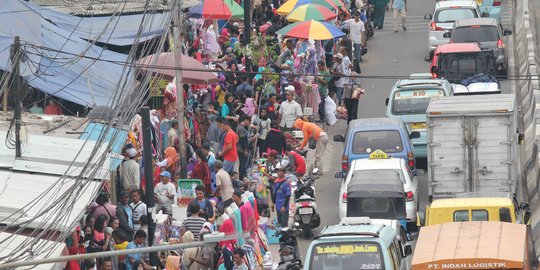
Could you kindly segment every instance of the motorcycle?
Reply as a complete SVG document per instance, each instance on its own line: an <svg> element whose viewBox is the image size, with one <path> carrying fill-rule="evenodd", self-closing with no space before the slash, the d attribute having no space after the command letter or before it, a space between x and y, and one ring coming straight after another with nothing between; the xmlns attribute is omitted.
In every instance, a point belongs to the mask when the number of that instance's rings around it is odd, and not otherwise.
<svg viewBox="0 0 540 270"><path fill-rule="evenodd" d="M311 175L306 175L297 181L296 188L294 191L295 199L295 210L294 221L298 223L302 227L303 233L304 238L310 238L312 234L312 229L316 228L320 226L320 217L317 211L317 205L315 199L315 188L313 185L314 181L319 178Z"/></svg>
<svg viewBox="0 0 540 270"><path fill-rule="evenodd" d="M279 237L279 243L280 247L278 252L280 257L280 261L278 265L278 270L299 270L303 268L302 263L298 248L298 243L296 237L301 233L301 229L298 229L298 222L292 225L294 226L281 228L278 232L276 232L275 236Z"/></svg>

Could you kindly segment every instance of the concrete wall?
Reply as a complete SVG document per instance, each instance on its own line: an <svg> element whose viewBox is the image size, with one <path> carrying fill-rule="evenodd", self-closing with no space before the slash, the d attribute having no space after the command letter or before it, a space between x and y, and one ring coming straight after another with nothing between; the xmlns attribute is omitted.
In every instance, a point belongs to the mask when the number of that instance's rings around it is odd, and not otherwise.
<svg viewBox="0 0 540 270"><path fill-rule="evenodd" d="M538 145L540 133L540 128L536 128L540 123L540 119L536 118L540 116L540 105L536 104L540 101L540 90L538 65L540 57L537 50L536 42L535 15L531 16L530 11L534 12L531 1L536 0L518 0L512 2L513 6L512 11L514 31L513 37L514 51L514 58L517 77L515 91L519 104L521 118L519 123L520 131L523 135L524 144L522 148L523 166L523 178L525 181L523 187L525 192L524 197L529 200L531 206L532 216L532 223L531 228L534 244L536 256L540 258L540 210L538 188L539 163L538 154Z"/></svg>

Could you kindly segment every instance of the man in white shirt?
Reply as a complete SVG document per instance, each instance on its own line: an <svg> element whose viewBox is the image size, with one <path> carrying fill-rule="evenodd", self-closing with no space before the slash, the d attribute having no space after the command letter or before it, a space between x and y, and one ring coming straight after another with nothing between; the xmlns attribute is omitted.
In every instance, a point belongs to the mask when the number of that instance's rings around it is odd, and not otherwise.
<svg viewBox="0 0 540 270"><path fill-rule="evenodd" d="M154 189L155 199L156 203L155 205L157 213L162 209L164 214L172 215L172 206L174 198L175 192L175 186L170 181L171 175L168 171L164 171L160 174L162 182L158 183Z"/></svg>
<svg viewBox="0 0 540 270"><path fill-rule="evenodd" d="M174 147L174 142L177 137L178 137L177 133L178 127L178 121L175 119L174 118L171 122L171 128L168 130L167 135L167 143L168 147Z"/></svg>
<svg viewBox="0 0 540 270"><path fill-rule="evenodd" d="M355 71L360 74L360 66L362 47L364 46L365 38L365 26L364 22L360 18L359 10L354 13L354 19L348 20L349 28L349 34L351 39L353 43L354 53L354 60L353 62Z"/></svg>
<svg viewBox="0 0 540 270"><path fill-rule="evenodd" d="M294 99L294 94L295 90L294 86L290 85L285 87L286 93L286 100L282 102L279 109L278 122L281 128L285 130L292 130L294 125L295 120L303 116L302 108Z"/></svg>
<svg viewBox="0 0 540 270"><path fill-rule="evenodd" d="M216 174L216 185L217 185L215 194L214 195L220 194L223 201L225 201L231 199L233 194L234 190L230 176L222 167L222 161L220 160L216 160L214 164L215 167L217 171Z"/></svg>
<svg viewBox="0 0 540 270"><path fill-rule="evenodd" d="M148 214L147 211L147 205L143 202L141 200L141 194L140 190L133 190L131 192L132 204L131 202L130 206L132 209L132 213L134 228L135 231L139 230L141 226L140 225L140 217Z"/></svg>
<svg viewBox="0 0 540 270"><path fill-rule="evenodd" d="M134 148L128 148L126 151L126 155L130 158L121 164L120 172L120 176L123 185L123 189L129 192L133 190L139 189L140 183L140 167L135 159L138 151Z"/></svg>

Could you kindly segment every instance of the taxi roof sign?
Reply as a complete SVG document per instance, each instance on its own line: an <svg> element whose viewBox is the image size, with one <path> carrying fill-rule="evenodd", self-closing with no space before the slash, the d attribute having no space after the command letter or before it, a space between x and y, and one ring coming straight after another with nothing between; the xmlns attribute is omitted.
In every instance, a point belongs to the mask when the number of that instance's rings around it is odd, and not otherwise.
<svg viewBox="0 0 540 270"><path fill-rule="evenodd" d="M388 159L389 157L385 152L379 149L377 149L369 155L369 159Z"/></svg>

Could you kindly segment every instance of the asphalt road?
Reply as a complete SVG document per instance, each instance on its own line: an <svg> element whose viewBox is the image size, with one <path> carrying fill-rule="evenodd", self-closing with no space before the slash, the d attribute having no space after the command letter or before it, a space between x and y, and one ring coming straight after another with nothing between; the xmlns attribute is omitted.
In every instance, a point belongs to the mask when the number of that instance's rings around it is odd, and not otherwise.
<svg viewBox="0 0 540 270"><path fill-rule="evenodd" d="M409 1L408 16L406 23L408 32L393 33L392 24L392 13L387 11L383 30L376 30L374 37L368 41L368 54L364 56L364 60L361 65L363 75L367 77L363 81L363 86L366 90L359 103L358 118L385 117L386 110L385 101L397 79L385 79L369 78L369 76L407 76L413 73L422 73L429 72L429 63L423 60L427 54L428 26L429 22L423 19L424 15L433 12L434 0ZM317 191L316 198L319 212L321 216L321 226L313 231L316 235L324 226L335 224L339 221L338 207L339 189L342 180L334 178L334 172L339 171L341 167L341 156L344 145L331 141L334 134L345 134L346 124L342 119L335 125L327 129L330 139L324 161L324 175L316 182L315 186ZM420 208L424 209L428 201L427 194L427 175L419 176L419 184ZM298 238L301 254L304 259L311 240ZM511 83L503 80L501 87L504 93L511 93ZM503 25L507 23L509 17L503 13ZM419 167L425 167L426 161L418 161Z"/></svg>

